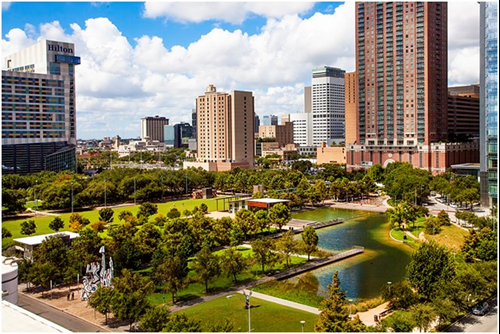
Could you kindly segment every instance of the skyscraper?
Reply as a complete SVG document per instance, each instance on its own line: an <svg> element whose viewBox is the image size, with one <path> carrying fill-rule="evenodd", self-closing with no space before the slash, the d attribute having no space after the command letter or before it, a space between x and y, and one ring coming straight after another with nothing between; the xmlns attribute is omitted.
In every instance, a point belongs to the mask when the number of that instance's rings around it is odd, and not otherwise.
<svg viewBox="0 0 500 334"><path fill-rule="evenodd" d="M57 171L64 170L76 170L76 115L75 72L74 66L80 64L80 58L74 55L74 44L47 40L43 40L4 59L4 67L8 71L2 71L2 169L4 174L15 173L22 174L33 173L45 170Z"/></svg>
<svg viewBox="0 0 500 334"><path fill-rule="evenodd" d="M444 172L451 164L476 161L477 157L477 144L441 143L448 139L447 112L447 4L443 2L361 2L356 4L356 66L358 103L358 134L355 143L348 143L347 165L348 169L368 167L376 163L384 165L396 161L410 162L414 167L426 169L434 173Z"/></svg>
<svg viewBox="0 0 500 334"><path fill-rule="evenodd" d="M344 125L345 119L344 94L344 75L345 71L334 67L323 66L314 69L312 75L311 96L312 104L311 109L313 126L313 146L320 146L322 142L343 141L345 137L345 129Z"/></svg>
<svg viewBox="0 0 500 334"><path fill-rule="evenodd" d="M264 115L261 120L260 123L261 126L278 125L278 116L274 115Z"/></svg>
<svg viewBox="0 0 500 334"><path fill-rule="evenodd" d="M480 2L480 110L480 168L481 190L481 206L491 206L497 202L498 194L498 144L497 140L498 134L498 2Z"/></svg>
<svg viewBox="0 0 500 334"><path fill-rule="evenodd" d="M150 140L155 140L163 142L165 137L164 132L164 126L169 124L168 118L156 116L152 117L146 117L141 119L141 137L143 140L147 138Z"/></svg>
<svg viewBox="0 0 500 334"><path fill-rule="evenodd" d="M196 99L197 109L197 126L198 162L216 163L212 170L226 170L237 166L245 168L254 168L254 100L252 92L240 91L233 91L229 94L217 91L215 86L209 85L204 95L200 96Z"/></svg>

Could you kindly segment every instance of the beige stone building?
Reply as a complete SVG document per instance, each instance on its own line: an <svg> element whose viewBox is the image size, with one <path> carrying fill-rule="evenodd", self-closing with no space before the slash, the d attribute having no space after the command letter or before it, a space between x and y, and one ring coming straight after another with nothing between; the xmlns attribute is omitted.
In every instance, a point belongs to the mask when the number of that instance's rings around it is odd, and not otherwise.
<svg viewBox="0 0 500 334"><path fill-rule="evenodd" d="M209 85L204 95L200 96L196 99L197 111L197 135L198 149L197 164L203 163L201 167L210 166L209 170L227 170L237 166L243 168L254 168L254 98L252 92L240 91L233 91L229 94L217 91L215 86Z"/></svg>
<svg viewBox="0 0 500 334"><path fill-rule="evenodd" d="M321 147L317 147L317 165L328 163L337 164L346 164L346 150L345 146L335 147L330 147L326 146L326 143L322 143Z"/></svg>
<svg viewBox="0 0 500 334"><path fill-rule="evenodd" d="M294 142L293 123L287 122L283 125L263 125L259 126L259 138L275 138L275 141L278 142L280 147L287 145L285 144L290 144Z"/></svg>

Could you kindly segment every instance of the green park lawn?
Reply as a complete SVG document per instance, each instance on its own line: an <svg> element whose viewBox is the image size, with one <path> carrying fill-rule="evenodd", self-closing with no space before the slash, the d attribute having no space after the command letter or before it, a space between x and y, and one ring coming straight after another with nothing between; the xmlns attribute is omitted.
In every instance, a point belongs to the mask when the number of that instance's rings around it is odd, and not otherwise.
<svg viewBox="0 0 500 334"><path fill-rule="evenodd" d="M428 240L433 240L437 243L457 251L461 248L464 243L465 238L469 233L469 232L458 227L454 225L447 226L443 226L441 232L435 235L431 235L425 234L425 238Z"/></svg>
<svg viewBox="0 0 500 334"><path fill-rule="evenodd" d="M35 221L37 227L35 235L40 235L50 233L54 233L54 231L49 228L49 223L55 218L52 216L36 216L38 217L25 218L10 220L6 220L2 221L2 226L8 229L12 234L12 238L6 238L2 240L2 246L10 244L14 238L26 237L20 233L21 229L20 224L23 222L31 219ZM195 206L199 206L204 202L207 206L209 212L216 210L216 199L188 199L184 200L172 201L164 203L156 203L158 206L158 213L165 215L174 207L178 209L181 213L185 210L193 210ZM119 213L126 210L130 211L135 215L137 214L139 205L133 205L129 206L126 206L114 208L114 222L118 222L118 217ZM83 211L78 211L82 216L90 220L91 223L99 220L99 214L97 209L90 209ZM63 230L68 230L70 213L59 213L59 217L63 219L65 223ZM34 202L30 202L29 207L33 207ZM219 210L222 206L222 200L219 204ZM155 216L149 217L152 222Z"/></svg>
<svg viewBox="0 0 500 334"><path fill-rule="evenodd" d="M305 321L304 328L304 332L314 332L314 325L317 321L319 316L314 314L291 308L252 297L250 300L251 304L251 326L253 332L301 332L302 330L300 321ZM243 332L248 331L248 310L244 309L244 295L237 293L233 293L230 298L222 297L190 307L180 312L197 319L201 320L203 332L208 330L207 326L211 323L222 323L226 318L234 323L235 330Z"/></svg>
<svg viewBox="0 0 500 334"><path fill-rule="evenodd" d="M205 286L203 282L198 282L195 280L196 274L194 270L190 270L188 277L190 284L184 289L180 290L177 294L177 301L186 301L198 298L206 295L205 290ZM212 293L225 290L235 285L231 277L221 275L208 283L209 293ZM237 284L247 283L258 279L262 277L261 268L260 264L253 264L250 270L237 276ZM171 294L159 291L150 295L149 299L152 304L163 304L164 302L168 304L171 300ZM245 258L253 256L253 252L251 249L243 247L237 247L237 250L241 252ZM300 265L306 262L306 259L293 256L291 257L292 267ZM281 271L285 269L283 264L279 264L274 267L275 270ZM141 271L147 274L151 273L151 267L146 270ZM223 250L218 251L214 253L220 255ZM191 261L188 266L191 268ZM158 290L162 290L160 286Z"/></svg>

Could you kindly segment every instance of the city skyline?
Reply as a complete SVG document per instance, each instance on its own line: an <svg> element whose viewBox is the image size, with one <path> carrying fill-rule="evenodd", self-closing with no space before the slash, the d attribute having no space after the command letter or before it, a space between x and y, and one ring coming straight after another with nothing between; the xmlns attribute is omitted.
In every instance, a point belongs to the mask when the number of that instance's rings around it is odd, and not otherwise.
<svg viewBox="0 0 500 334"><path fill-rule="evenodd" d="M215 84L221 91L246 90L254 92L256 113L260 116L272 114L281 115L303 111L303 88L311 83L310 73L314 67L326 65L343 68L348 72L355 70L354 3L292 3L285 6L279 3L202 3L203 11L188 11L183 3L36 3L2 3L2 54L6 56L42 39L48 39L72 42L82 61L76 72L77 84L77 133L79 140L118 135L124 138L135 137L140 134L140 118L157 115L169 118L172 124L181 121L190 122L192 109L199 92L209 84ZM450 3L448 5L448 85L453 86L477 83L479 79L479 5L475 2Z"/></svg>

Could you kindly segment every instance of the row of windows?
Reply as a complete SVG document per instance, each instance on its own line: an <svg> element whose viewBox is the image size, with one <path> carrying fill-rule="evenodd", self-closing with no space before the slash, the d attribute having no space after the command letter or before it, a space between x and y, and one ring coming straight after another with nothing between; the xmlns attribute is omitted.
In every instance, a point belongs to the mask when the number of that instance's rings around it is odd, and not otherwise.
<svg viewBox="0 0 500 334"><path fill-rule="evenodd" d="M64 138L64 131L45 131L39 132L41 131L34 132L30 131L8 130L2 130L2 138Z"/></svg>

